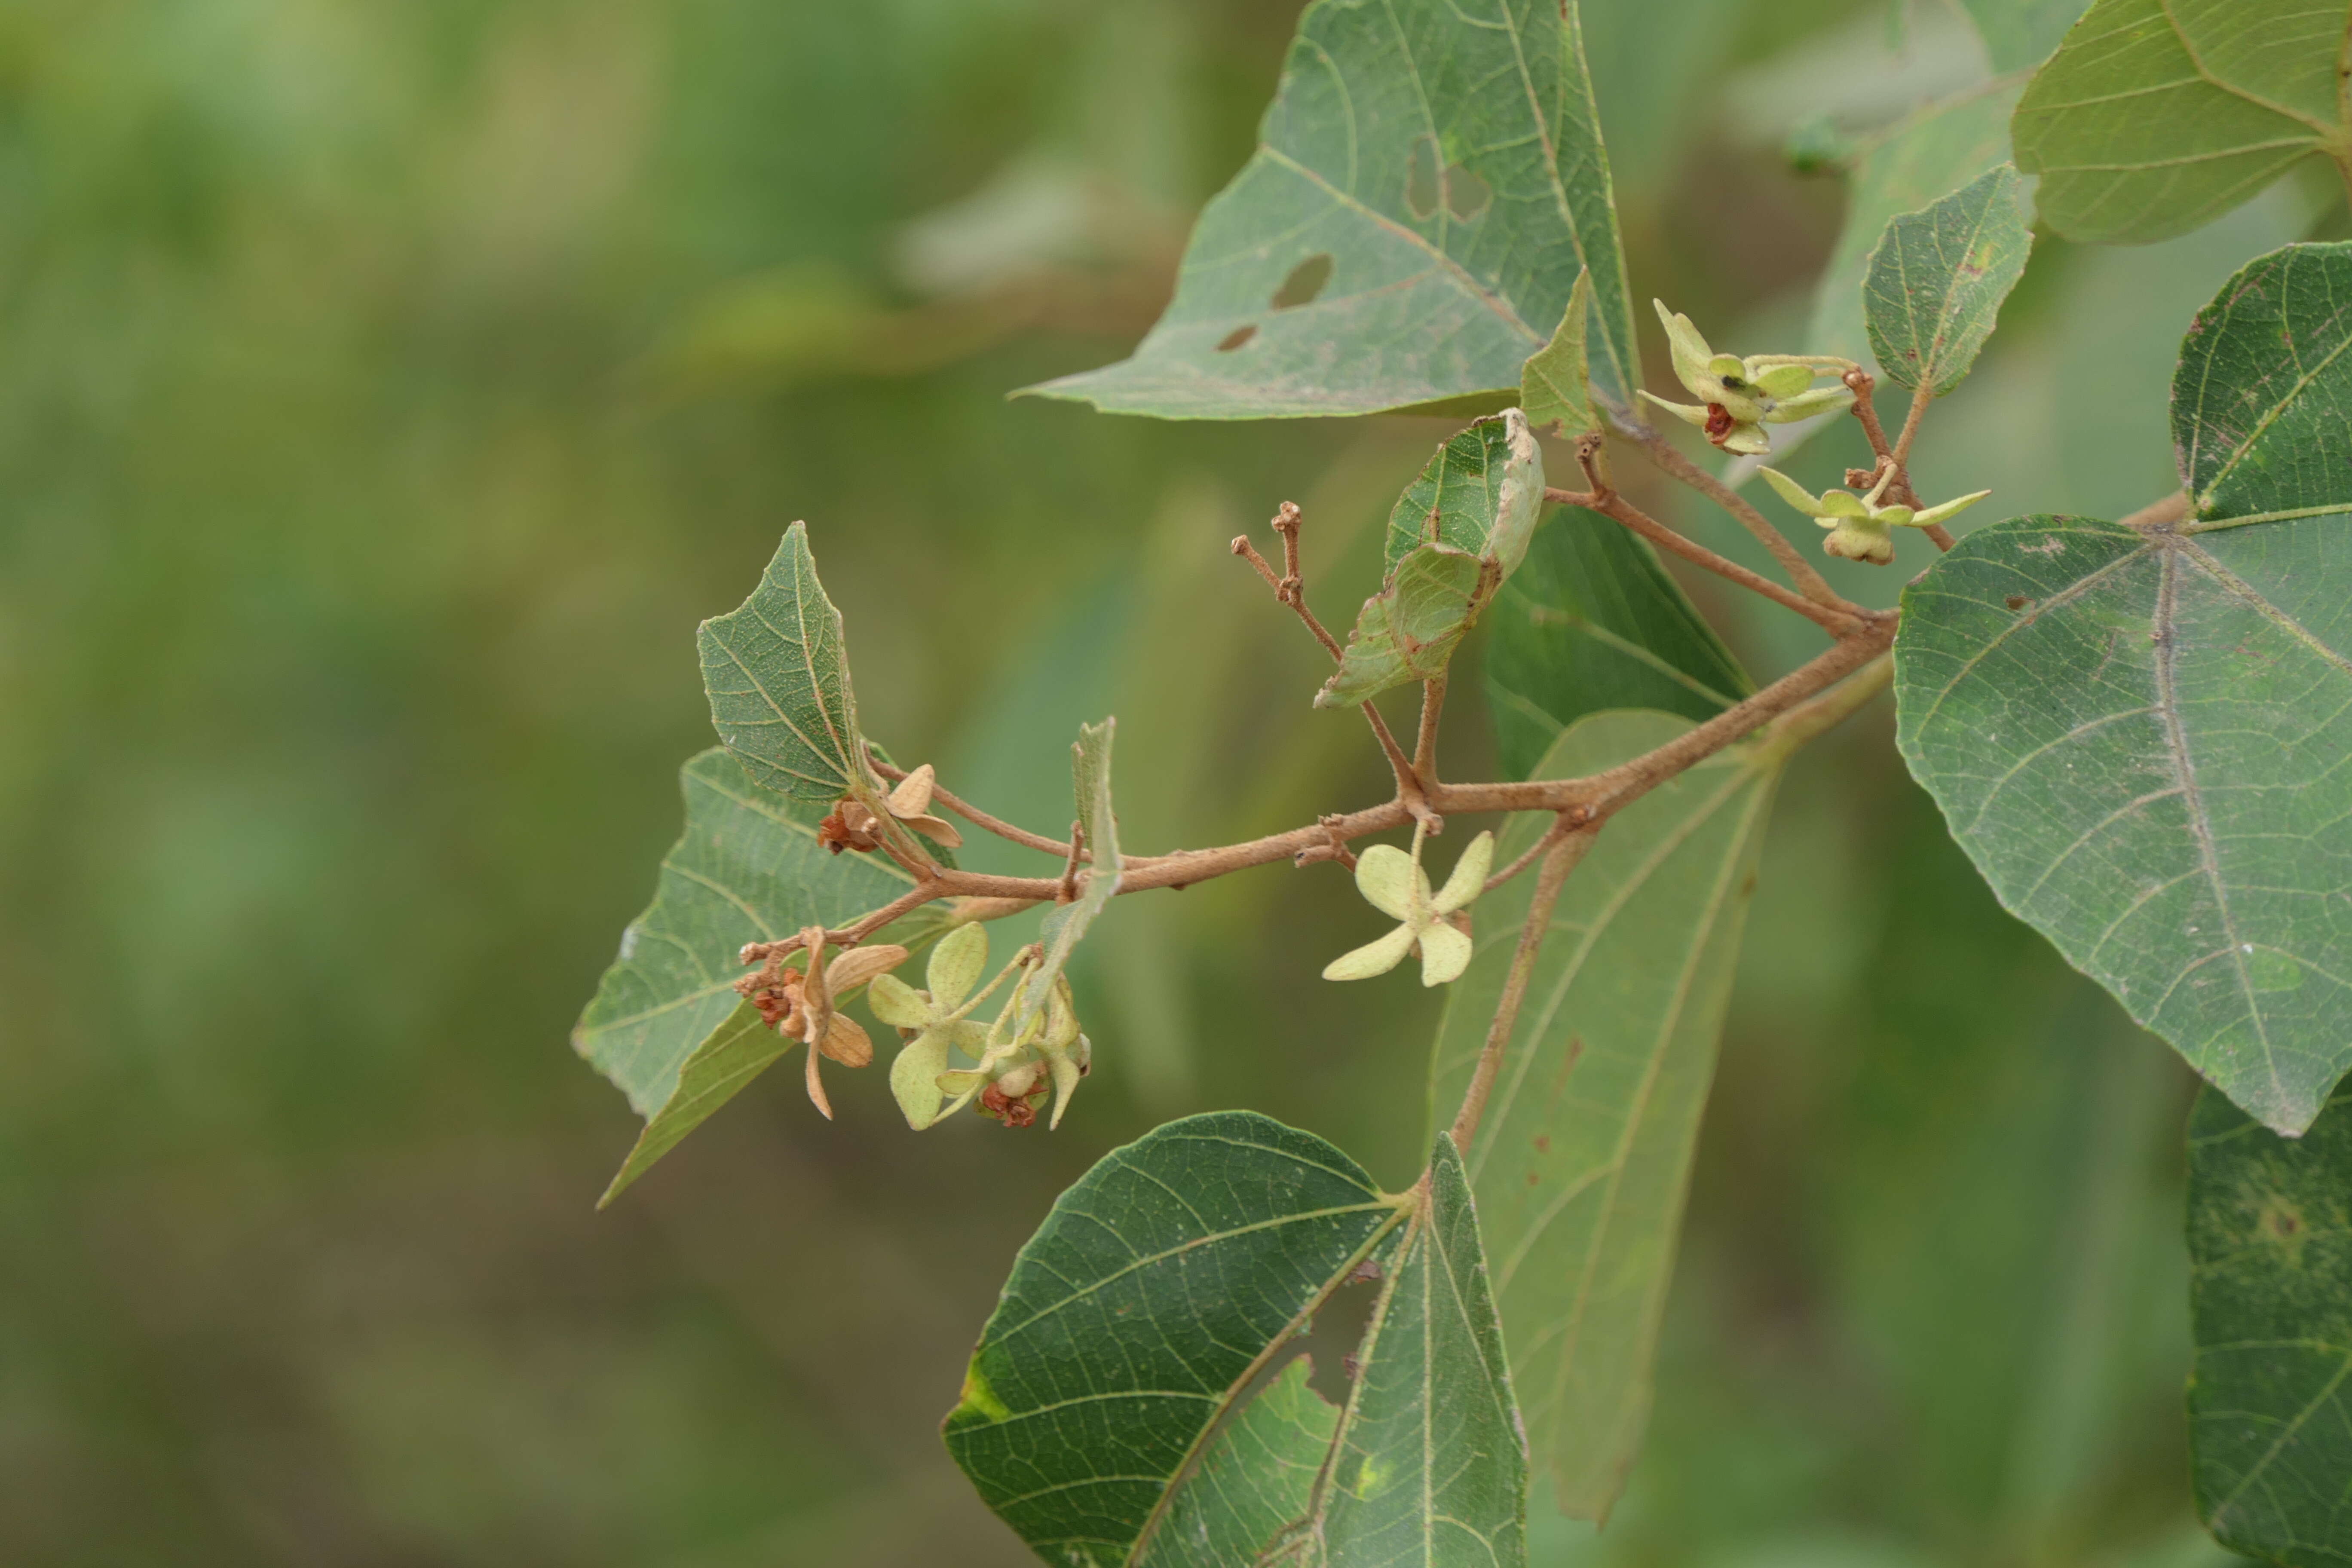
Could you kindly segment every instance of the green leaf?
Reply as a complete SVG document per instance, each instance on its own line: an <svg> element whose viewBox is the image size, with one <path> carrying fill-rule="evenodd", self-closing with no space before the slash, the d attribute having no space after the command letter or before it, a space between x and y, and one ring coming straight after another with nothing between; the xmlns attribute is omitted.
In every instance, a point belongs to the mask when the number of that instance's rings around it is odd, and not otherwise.
<svg viewBox="0 0 2352 1568"><path fill-rule="evenodd" d="M1368 1568L1400 1563L1487 1568L1525 1563L1526 1459L1471 1194L1451 1136L1438 1137L1425 1189L1371 1314L1345 1411L1333 1412L1290 1370L1214 1436L1198 1464L1181 1473L1136 1559L1140 1568L1223 1568L1256 1562Z"/></svg>
<svg viewBox="0 0 2352 1568"><path fill-rule="evenodd" d="M1703 721L1753 691L1754 682L1661 563L1651 546L1612 521L1583 509L1561 508L1536 533L1525 563L1496 596L1486 653L1486 684L1499 760L1509 777L1527 777L1564 729L1587 714L1609 709L1653 709Z"/></svg>
<svg viewBox="0 0 2352 1568"><path fill-rule="evenodd" d="M681 771L687 826L661 866L654 903L625 931L618 955L574 1030L574 1047L625 1093L650 1126L614 1187L615 1193L746 1081L744 1042L735 1037L745 1015L757 1021L732 988L743 972L737 954L747 942L780 940L809 925L838 926L891 901L913 886L911 877L884 856L829 853L815 841L822 807L761 788L736 755L715 747L688 761ZM937 917L918 914L886 933L903 942L935 925ZM691 1057L698 1063L693 1084L681 1079ZM767 1030L780 1055L786 1044Z"/></svg>
<svg viewBox="0 0 2352 1568"><path fill-rule="evenodd" d="M1444 443L1391 510L1385 548L1388 574L1381 593L1364 603L1339 666L1315 700L1318 707L1353 705L1394 686L1437 677L1499 587L1524 558L1543 507L1544 479L1541 451L1522 412L1515 408L1475 425Z"/></svg>
<svg viewBox="0 0 2352 1568"><path fill-rule="evenodd" d="M719 736L761 785L804 800L831 802L851 794L870 794L872 787L863 759L840 614L824 593L807 542L805 522L792 523L757 588L738 611L703 622L698 636L706 688Z"/></svg>
<svg viewBox="0 0 2352 1568"><path fill-rule="evenodd" d="M2022 275L2032 240L2019 210L2021 184L2013 166L2004 163L1922 210L1895 218L1871 257L1864 290L1865 320L1873 352L1887 376L1906 388L1927 387L1933 395L1947 395L1965 378L1995 323L2000 307Z"/></svg>
<svg viewBox="0 0 2352 1568"><path fill-rule="evenodd" d="M1962 0L1985 43L1992 68L2000 74L2039 64L2052 54L2085 7L2087 0Z"/></svg>
<svg viewBox="0 0 2352 1568"><path fill-rule="evenodd" d="M2018 89L1994 83L1926 107L1874 138L1866 145L1850 177L1846 216L1818 287L1806 352L1864 360L1871 350L1861 300L1873 250L1890 222L1972 182L2009 157L2009 118Z"/></svg>
<svg viewBox="0 0 2352 1568"><path fill-rule="evenodd" d="M1580 272L1566 312L1549 342L1525 362L1521 374L1520 403L1529 425L1536 430L1569 439L1601 427L1591 396L1587 343L1591 289L1589 272Z"/></svg>
<svg viewBox="0 0 2352 1568"><path fill-rule="evenodd" d="M1592 376L1605 396L1626 405L1637 378L1632 310L1606 164L1573 7L1560 0L1318 0L1305 11L1254 156L1195 225L1170 307L1128 361L1031 389L1117 412L1202 419L1367 414L1517 389L1523 363L1546 343L1563 317L1580 268L1592 274Z"/></svg>
<svg viewBox="0 0 2352 1568"><path fill-rule="evenodd" d="M1078 874L1078 896L1047 913L1042 924L1043 961L1023 991L1024 1005L1015 1030L1045 1005L1054 980L1062 971L1080 938L1118 892L1123 874L1111 795L1111 755L1117 719L1108 717L1101 724L1080 726L1080 740L1072 745L1073 793L1092 863Z"/></svg>
<svg viewBox="0 0 2352 1568"><path fill-rule="evenodd" d="M1358 1164L1327 1142L1251 1112L1219 1112L1171 1121L1104 1159L1062 1195L1019 1258L972 1357L962 1398L944 1424L946 1446L991 1508L1050 1563L1107 1565L1125 1563L1178 1474L1261 1369L1359 1265L1376 1255L1412 1212L1410 1200L1384 1195Z"/></svg>
<svg viewBox="0 0 2352 1568"><path fill-rule="evenodd" d="M1612 818L1564 889L1521 1009L1514 1037L1468 1156L1535 1466L1554 1478L1561 1510L1571 1517L1602 1520L1621 1490L1647 1421L1657 1336L1688 1180L1780 755L1753 748L1722 753L1641 798ZM1533 880L1523 877L1491 893L1477 905L1477 955L1450 993L1433 1058L1433 1107L1454 1105L1471 1077L1513 952ZM1688 722L1659 713L1602 713L1584 719L1559 738L1536 775L1579 776L1626 761L1686 731ZM1523 850L1544 825L1523 818L1507 833L1498 856Z"/></svg>
<svg viewBox="0 0 2352 1568"><path fill-rule="evenodd" d="M1996 893L2242 1107L2279 1132L2300 1133L2352 1060L2352 933L2343 893L2352 883L2352 796L2340 765L2352 742L2352 447L2342 411L2352 405L2352 245L2294 246L2249 265L2195 321L2174 384L2174 445L2199 500L2191 521L2143 531L2091 520L2027 516L1974 532L1907 592L1897 651L1898 744Z"/></svg>
<svg viewBox="0 0 2352 1568"><path fill-rule="evenodd" d="M2338 1095L2301 1140L2280 1139L2208 1090L2199 1100L2190 1126L2189 1237L2195 1362L2189 1392L2196 1493L2200 1515L2222 1544L2266 1562L2317 1568L2352 1556L2352 1522L2342 1503L2352 1484L2352 1096Z"/></svg>
<svg viewBox="0 0 2352 1568"><path fill-rule="evenodd" d="M2297 160L2323 152L2343 161L2352 150L2338 73L2352 20L2347 0L2098 0L2026 89L2013 123L2017 163L2023 172L2042 176L2036 196L2039 216L2069 238L2094 243L2143 243L2188 233L2249 200Z"/></svg>

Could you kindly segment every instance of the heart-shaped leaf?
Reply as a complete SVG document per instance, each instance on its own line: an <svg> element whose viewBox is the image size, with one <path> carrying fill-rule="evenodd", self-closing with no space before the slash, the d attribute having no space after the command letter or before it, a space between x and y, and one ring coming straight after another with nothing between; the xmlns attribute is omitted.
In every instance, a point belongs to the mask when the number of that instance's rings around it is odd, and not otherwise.
<svg viewBox="0 0 2352 1568"><path fill-rule="evenodd" d="M2097 0L2027 87L2012 125L2017 163L2023 172L2042 176L2036 196L2038 215L2068 238L2096 243L2144 243L2188 233L2251 199L2296 161L2316 154L2352 159L2352 125L2347 125L2339 72L2352 23L2348 0Z"/></svg>
<svg viewBox="0 0 2352 1568"><path fill-rule="evenodd" d="M835 801L846 795L871 795L874 789L862 753L841 617L818 580L803 521L792 523L757 588L739 610L704 622L698 634L705 682L715 727L726 746L742 759L752 778L767 788L810 801Z"/></svg>
<svg viewBox="0 0 2352 1568"><path fill-rule="evenodd" d="M1173 300L1129 360L1031 389L1117 412L1198 419L1363 414L1501 393L1496 407L1516 394L1524 362L1553 336L1580 270L1591 271L1591 375L1606 396L1627 405L1637 376L1632 311L1606 163L1573 6L1562 0L1318 0L1305 11L1253 159L1202 214L1184 256Z"/></svg>
<svg viewBox="0 0 2352 1568"><path fill-rule="evenodd" d="M1920 211L1895 217L1871 257L1864 289L1864 312L1872 350L1886 376L1904 386L1947 395L1965 378L1994 325L2000 307L2023 273L2032 240L2019 209L2021 183L2014 168L2005 163Z"/></svg>
<svg viewBox="0 0 2352 1568"><path fill-rule="evenodd" d="M1897 655L1900 747L1996 892L2248 1112L2285 1134L2304 1130L2352 1060L2352 245L2290 246L2245 268L2193 323L2174 384L2174 444L2196 504L2189 521L2141 530L2079 518L2021 517L1971 534L1906 594Z"/></svg>

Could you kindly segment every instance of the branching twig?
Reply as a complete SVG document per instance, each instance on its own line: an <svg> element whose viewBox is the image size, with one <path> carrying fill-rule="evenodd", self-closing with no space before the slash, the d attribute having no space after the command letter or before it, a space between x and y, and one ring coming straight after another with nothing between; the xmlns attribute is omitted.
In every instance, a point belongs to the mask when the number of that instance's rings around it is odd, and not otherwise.
<svg viewBox="0 0 2352 1568"><path fill-rule="evenodd" d="M1591 815L1589 808L1579 806L1558 814L1551 827L1524 852L1506 867L1489 876L1483 887L1483 892L1490 892L1520 874L1559 839L1590 821Z"/></svg>
<svg viewBox="0 0 2352 1568"><path fill-rule="evenodd" d="M1519 1008L1565 879L1591 846L1599 828L1591 825L1559 837L1549 848L1534 888L1509 971L1470 1083L1451 1131L1455 1147L1466 1150L1476 1131L1515 1026Z"/></svg>
<svg viewBox="0 0 2352 1568"><path fill-rule="evenodd" d="M1245 535L1234 538L1231 552L1247 561L1276 593L1276 600L1291 607L1336 662L1343 661L1345 651L1307 605L1299 566L1298 533L1302 512L1296 503L1284 501L1272 523L1285 543L1286 573L1280 577ZM1379 710L1368 700L1359 704L1391 766L1402 801L1433 832L1442 830L1443 821L1427 804L1426 794L1412 766Z"/></svg>
<svg viewBox="0 0 2352 1568"><path fill-rule="evenodd" d="M1657 431L1637 421L1619 421L1615 428L1638 443L1654 464L1664 472L1706 495L1742 523L1774 556L1807 600L1834 608L1850 607L1799 551L1768 519L1727 485L1683 456Z"/></svg>
<svg viewBox="0 0 2352 1568"><path fill-rule="evenodd" d="M1913 486L1907 469L1907 458L1932 395L1925 387L1915 389L1903 430L1895 442L1890 444L1874 408L1874 378L1857 367L1841 378L1856 395L1853 409L1878 461L1878 468L1864 478L1861 470L1849 470L1848 483L1868 488L1890 467L1895 471L1884 498L1895 504L1926 510L1926 505ZM1943 552L1948 552L1958 541L1946 527L1937 522L1921 531Z"/></svg>
<svg viewBox="0 0 2352 1568"><path fill-rule="evenodd" d="M1055 840L1007 822L969 804L943 787L934 784L931 799L981 828L1016 844L1058 857L1068 857L1072 847L1068 842ZM908 773L870 755L869 762L878 773L893 783L904 779Z"/></svg>

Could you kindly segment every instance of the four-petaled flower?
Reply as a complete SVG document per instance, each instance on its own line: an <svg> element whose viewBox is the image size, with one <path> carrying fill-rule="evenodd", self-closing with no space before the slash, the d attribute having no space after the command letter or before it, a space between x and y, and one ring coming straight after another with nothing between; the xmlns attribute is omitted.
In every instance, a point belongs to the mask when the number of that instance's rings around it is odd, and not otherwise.
<svg viewBox="0 0 2352 1568"><path fill-rule="evenodd" d="M917 990L892 974L878 975L869 986L868 1005L877 1019L899 1029L908 1041L891 1066L890 1087L911 1128L920 1131L939 1120L945 1098L937 1080L949 1068L951 1048L976 1059L985 1051L987 1026L966 1016L977 1001L971 994L986 967L989 943L984 927L972 923L957 928L934 947L926 972L928 990Z"/></svg>
<svg viewBox="0 0 2352 1568"><path fill-rule="evenodd" d="M1388 845L1376 845L1362 852L1355 868L1358 888L1370 904L1402 922L1395 931L1330 963L1322 977L1336 981L1364 979L1388 972L1416 948L1422 958L1423 985L1432 986L1454 981L1465 971L1473 952L1465 910L1483 891L1493 857L1493 834L1483 831L1467 846L1443 889L1432 895L1430 879L1417 859L1423 837L1417 830L1412 854Z"/></svg>
<svg viewBox="0 0 2352 1568"><path fill-rule="evenodd" d="M1889 463L1872 489L1861 496L1833 488L1816 497L1777 470L1764 467L1759 472L1790 507L1813 518L1821 527L1832 531L1822 543L1827 554L1854 561L1883 564L1892 563L1895 546L1889 530L1894 527L1927 528L1941 523L1992 492L1983 489L1920 511L1903 505L1881 505L1881 500L1895 470Z"/></svg>
<svg viewBox="0 0 2352 1568"><path fill-rule="evenodd" d="M1670 312L1661 300L1653 302L1667 332L1676 377L1700 403L1699 406L1675 404L1642 390L1639 395L1705 431L1714 446L1737 454L1758 455L1771 449L1761 423L1789 423L1851 405L1854 394L1843 386L1809 390L1820 371L1814 363L1782 356L1738 356L1715 353L1687 315Z"/></svg>

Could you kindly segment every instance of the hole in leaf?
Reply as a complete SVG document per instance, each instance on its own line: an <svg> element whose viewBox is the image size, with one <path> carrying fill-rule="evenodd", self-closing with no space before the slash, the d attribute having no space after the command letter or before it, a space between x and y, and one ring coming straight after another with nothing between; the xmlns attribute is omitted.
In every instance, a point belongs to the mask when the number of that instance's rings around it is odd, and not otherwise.
<svg viewBox="0 0 2352 1568"><path fill-rule="evenodd" d="M1255 323L1249 323L1235 329L1216 344L1217 352L1225 353L1235 351L1246 344L1255 336L1257 329Z"/></svg>
<svg viewBox="0 0 2352 1568"><path fill-rule="evenodd" d="M1404 201L1410 213L1417 219L1425 220L1436 216L1443 199L1443 170L1438 150L1434 140L1424 136L1414 142L1410 156Z"/></svg>
<svg viewBox="0 0 2352 1568"><path fill-rule="evenodd" d="M1308 1384L1333 1405L1344 1406L1359 1369L1357 1357L1381 1289L1377 1279L1353 1278L1328 1299L1302 1338L1304 1352L1313 1359Z"/></svg>
<svg viewBox="0 0 2352 1568"><path fill-rule="evenodd" d="M1334 258L1329 253L1318 253L1300 261L1291 271L1272 297L1272 306L1277 310L1296 308L1309 303L1318 297L1328 282L1334 268Z"/></svg>
<svg viewBox="0 0 2352 1568"><path fill-rule="evenodd" d="M2027 595L2009 595L2005 601L2007 607L2012 611L2021 611L2028 607L2033 601Z"/></svg>
<svg viewBox="0 0 2352 1568"><path fill-rule="evenodd" d="M1466 223L1475 220L1491 205L1493 195L1491 188L1481 176L1463 166L1455 165L1444 171L1443 182L1447 210L1456 220Z"/></svg>

